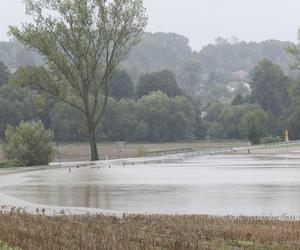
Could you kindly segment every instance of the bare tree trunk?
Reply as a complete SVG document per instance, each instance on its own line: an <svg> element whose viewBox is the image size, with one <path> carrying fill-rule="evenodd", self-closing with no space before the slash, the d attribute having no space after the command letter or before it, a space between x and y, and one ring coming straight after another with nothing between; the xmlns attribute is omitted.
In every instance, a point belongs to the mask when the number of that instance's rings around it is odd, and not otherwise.
<svg viewBox="0 0 300 250"><path fill-rule="evenodd" d="M97 161L99 160L99 156L97 147L96 138L96 129L92 127L93 128L89 128L89 139L90 143L91 157L91 161Z"/></svg>

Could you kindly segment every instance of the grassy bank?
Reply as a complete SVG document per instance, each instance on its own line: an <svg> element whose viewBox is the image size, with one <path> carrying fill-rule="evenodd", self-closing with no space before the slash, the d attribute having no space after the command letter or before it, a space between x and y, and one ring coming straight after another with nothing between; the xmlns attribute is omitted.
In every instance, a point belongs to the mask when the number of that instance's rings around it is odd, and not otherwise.
<svg viewBox="0 0 300 250"><path fill-rule="evenodd" d="M186 148L190 148L194 150L211 150L235 147L248 145L245 141L233 140L226 140L224 141L215 141L209 142L205 141L185 142L163 143L131 143L127 144L126 149L122 148L118 148L115 144L111 143L106 143L98 144L98 148L99 152L101 158L105 159L107 155L109 159L132 157L139 157L143 153L151 152L155 151L172 150ZM76 143L74 144L61 144L59 148L60 148L60 154L61 159L66 161L75 160L90 160L90 151L88 143ZM57 154L56 158L58 161L59 154Z"/></svg>
<svg viewBox="0 0 300 250"><path fill-rule="evenodd" d="M300 249L300 221L282 221L264 218L217 218L205 216L132 216L121 218L99 216L95 217L55 217L35 216L24 214L0 214L0 240L14 246L19 246L24 249L129 249L250 249Z"/></svg>

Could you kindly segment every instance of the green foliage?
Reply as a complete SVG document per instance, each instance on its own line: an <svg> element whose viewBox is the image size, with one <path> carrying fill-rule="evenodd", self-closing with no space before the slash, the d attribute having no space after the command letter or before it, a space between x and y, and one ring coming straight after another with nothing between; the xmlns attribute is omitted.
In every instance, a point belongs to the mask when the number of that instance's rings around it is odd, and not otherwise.
<svg viewBox="0 0 300 250"><path fill-rule="evenodd" d="M239 125L241 121L244 114L250 111L252 111L258 108L257 105L249 104L237 105L233 106L229 105L225 105L221 103L218 103L213 105L209 108L207 116L205 118L210 124L208 133L210 137L218 139L238 139L242 138L240 131Z"/></svg>
<svg viewBox="0 0 300 250"><path fill-rule="evenodd" d="M60 22L68 22L64 19L60 20L55 18L51 24L51 29L42 30L43 23L39 23L40 27L33 25L19 33L12 27L12 31L24 36L23 43L29 47L38 47L39 56L16 41L0 43L0 57L9 67L12 72L21 65L39 65L39 67L20 67L13 78L13 82L23 86L30 85L30 88L19 89L14 86L8 86L6 81L0 89L0 136L4 136L4 130L8 124L15 126L23 120L42 120L46 127L53 129L56 139L63 141L85 141L90 128L97 127L97 138L108 140L148 141L167 140L177 140L191 138L203 138L208 134L214 138L242 138L239 125L243 115L260 105L268 114L268 133L280 136L286 127L290 129L291 138L299 138L300 114L296 105L300 92L299 79L287 78L283 72L287 72L288 58L284 50L290 43L271 41L256 43L238 42L220 38L215 45L206 46L198 53L191 50L185 37L170 33L148 33L138 34L135 41L142 40L137 46L132 48L130 55L124 62L119 61L120 69L125 71L111 72L112 79L107 83L107 90L101 81L105 73L99 69L103 62L99 62L95 79L90 86L87 103L80 96L80 91L85 85L80 82L81 74L71 58L65 53L73 52L74 59L87 71L94 60L89 56L82 61L79 57L87 44L87 33L83 32L78 51L73 48L77 42L67 38L68 32L66 25L60 26ZM174 96L184 95L180 87L187 93L193 104L190 108L194 114L183 115L180 110L186 105L182 103L172 108L170 103L176 102ZM95 113L100 118L106 106L105 98L106 91L111 97L105 115L105 120L100 123L102 119L95 119L88 123L86 113L81 109L89 105L89 111L93 111L97 102ZM264 57L274 62L264 60L256 66L251 75L251 96L247 85L248 77L242 81L231 73L238 70L250 71ZM130 77L136 82L139 78L148 83L137 87L140 91L141 100L134 100L134 87ZM158 104L146 97L153 96L152 92L158 90L167 94L167 101L163 102L161 97L157 98ZM47 52L41 51L43 43L48 44L50 40L54 46ZM89 28L88 23L79 24L78 19L74 17L76 28L83 24L85 32ZM63 15L60 11L66 8L69 3L62 3L58 16ZM204 110L208 111L207 117L201 119L200 112ZM53 31L60 35L60 41L54 41ZM41 93L42 88L57 97L55 99L48 94ZM132 44L119 54L125 55L134 44ZM59 0L44 1L48 7ZM3 67L7 79L7 69L0 64L0 80ZM53 103L58 100L68 103L72 106ZM297 47L289 49L297 56ZM148 100L147 105L153 105L153 109L146 106L144 99ZM69 75L65 76L66 71L72 73L74 79ZM66 10L76 13L75 8ZM281 64L282 70L273 63ZM70 85L75 83L80 89ZM98 121L101 127L94 126ZM43 60L48 64L43 67ZM30 36L26 31L32 31Z"/></svg>
<svg viewBox="0 0 300 250"><path fill-rule="evenodd" d="M5 161L0 161L0 169L3 168L12 168L19 167L23 166L23 163L17 160L7 160Z"/></svg>
<svg viewBox="0 0 300 250"><path fill-rule="evenodd" d="M3 138L5 129L8 124L15 126L19 124L22 120L26 121L35 119L39 117L39 113L35 106L34 99L35 95L30 89L26 88L22 89L14 86L5 85L0 88L0 137Z"/></svg>
<svg viewBox="0 0 300 250"><path fill-rule="evenodd" d="M119 101L119 102L115 100L111 99L108 106L103 124L103 131L111 141L134 141L136 138L136 129L138 125L138 121L136 112L137 106L136 102L133 100L127 99L129 100L123 99Z"/></svg>
<svg viewBox="0 0 300 250"><path fill-rule="evenodd" d="M4 150L7 157L12 160L16 160L27 166L41 165L45 165L49 163L53 158L55 152L53 142L53 134L45 129L41 121L37 122L22 122L18 127L14 128L10 126L7 129L5 133Z"/></svg>
<svg viewBox="0 0 300 250"><path fill-rule="evenodd" d="M0 62L0 86L2 86L6 84L8 84L9 80L11 76L11 74L7 66L1 61Z"/></svg>
<svg viewBox="0 0 300 250"><path fill-rule="evenodd" d="M267 60L263 60L257 65L251 73L251 80L250 85L252 90L251 95L252 100L260 105L266 112L270 112L277 119L286 109L289 106L290 102L288 91L288 77L284 73L279 66Z"/></svg>
<svg viewBox="0 0 300 250"><path fill-rule="evenodd" d="M201 115L198 113L196 116L195 124L195 128L194 132L197 139L203 139L207 137L207 132L209 127L209 123L201 118Z"/></svg>
<svg viewBox="0 0 300 250"><path fill-rule="evenodd" d="M290 111L286 121L286 127L287 127L289 131L289 135L291 139L300 139L300 100L300 96L298 97L293 99L293 103L290 109Z"/></svg>
<svg viewBox="0 0 300 250"><path fill-rule="evenodd" d="M238 93L234 98L231 103L231 105L235 106L236 105L241 105L245 103L245 100L244 96L240 93Z"/></svg>
<svg viewBox="0 0 300 250"><path fill-rule="evenodd" d="M194 124L196 116L195 110L190 102L186 97L178 96L174 98L170 98L165 94L161 92L157 92L150 95L146 96L139 100L138 105L138 118L146 122L148 126L148 140L160 142L165 141L170 141L186 139L193 138L194 134Z"/></svg>
<svg viewBox="0 0 300 250"><path fill-rule="evenodd" d="M208 130L208 136L211 138L216 139L220 139L224 137L224 125L220 124L222 123L217 122L213 122L212 124L211 122Z"/></svg>
<svg viewBox="0 0 300 250"><path fill-rule="evenodd" d="M205 119L210 122L220 122L221 120L220 121L221 114L223 110L224 106L229 106L219 102L210 106L209 108L206 116Z"/></svg>
<svg viewBox="0 0 300 250"><path fill-rule="evenodd" d="M96 132L97 140L118 141L165 141L184 140L194 138L195 135L201 138L205 137L208 123L200 118L196 118L196 114L195 109L191 102L185 97L169 97L159 91L150 95L138 100L126 99L117 100L110 98L103 122ZM82 113L69 106L56 103L49 114L50 118L51 128L53 130L56 140L64 142L80 142L85 141L87 131L84 122L84 117ZM161 138L153 136L153 128L161 134Z"/></svg>
<svg viewBox="0 0 300 250"><path fill-rule="evenodd" d="M153 92L152 94L145 96L137 101L123 99L119 101L114 100L110 100L102 127L100 131L104 132L109 140L116 141L124 140L127 141L170 141L194 138L194 128L196 115L193 107L189 100L185 97L178 97L172 98L161 92Z"/></svg>
<svg viewBox="0 0 300 250"><path fill-rule="evenodd" d="M240 129L242 136L247 139L253 144L259 144L261 139L266 133L268 118L267 114L262 109L258 108L256 110L250 111L245 114L242 118L241 122L240 123Z"/></svg>
<svg viewBox="0 0 300 250"><path fill-rule="evenodd" d="M208 84L203 86L202 86L199 91L194 93L195 94L191 97L194 99L199 99L201 102L202 107L204 107L212 105L213 103L220 102L224 103L229 104L234 96L234 93L227 88L225 84Z"/></svg>
<svg viewBox="0 0 300 250"><path fill-rule="evenodd" d="M164 93L170 97L180 96L184 94L182 90L179 87L176 80L174 73L168 70L164 70L159 72L147 73L141 76L139 81L139 85L137 87L137 96L140 98L144 96L148 95L152 92L160 91Z"/></svg>
<svg viewBox="0 0 300 250"><path fill-rule="evenodd" d="M65 142L80 142L85 141L86 136L88 132L87 131L84 121L85 118L83 114L76 109L68 105L64 104L56 104L50 114L51 120L51 127L57 140Z"/></svg>
<svg viewBox="0 0 300 250"><path fill-rule="evenodd" d="M295 139L300 139L300 129L299 131L300 123L300 80L299 75L298 73L298 77L296 79L292 79L289 90L289 93L291 100L292 103L288 114L283 115L283 117L284 118L280 119L285 121L283 122L289 130L289 134L290 138ZM299 71L300 67L300 51L298 46L294 45L293 45L288 48L288 49L289 54L293 57L293 64L291 64L291 68L299 73ZM300 29L298 29L298 43L300 40Z"/></svg>
<svg viewBox="0 0 300 250"><path fill-rule="evenodd" d="M89 137L91 148L91 157L93 161L99 159L96 143L95 132L103 117L109 94L109 79L123 60L129 53L130 49L138 42L140 33L144 30L147 20L142 0L118 0L114 1L96 0L76 0L72 1L48 0L25 0L27 13L34 17L33 23L23 25L22 29L15 27L10 27L10 32L16 39L29 48L33 48L41 54L47 63L47 67L42 67L32 70L32 74L28 74L32 79L28 83L34 85L47 93L52 95L62 102L68 104L77 109L85 115L86 128L89 132ZM103 102L99 103L100 96L104 96Z"/></svg>
<svg viewBox="0 0 300 250"><path fill-rule="evenodd" d="M118 100L123 99L134 98L135 94L134 85L132 81L130 76L124 71L119 71L115 73L114 73L111 80L110 79L111 91L111 95L114 99Z"/></svg>
<svg viewBox="0 0 300 250"><path fill-rule="evenodd" d="M201 64L198 58L196 60L196 58L188 61L183 64L178 71L177 76L178 82L180 87L187 93L191 95L198 91L200 85L202 80L202 69Z"/></svg>

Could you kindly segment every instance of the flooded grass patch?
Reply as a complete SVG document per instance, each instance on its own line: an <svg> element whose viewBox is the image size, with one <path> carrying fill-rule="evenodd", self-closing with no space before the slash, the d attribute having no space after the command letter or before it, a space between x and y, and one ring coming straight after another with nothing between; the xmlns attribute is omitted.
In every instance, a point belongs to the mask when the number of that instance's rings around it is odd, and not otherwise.
<svg viewBox="0 0 300 250"><path fill-rule="evenodd" d="M122 218L99 216L48 217L41 215L36 216L23 213L0 214L0 240L14 246L19 246L23 249L142 249L300 249L300 221L285 221L268 218L234 217L182 216L127 216Z"/></svg>

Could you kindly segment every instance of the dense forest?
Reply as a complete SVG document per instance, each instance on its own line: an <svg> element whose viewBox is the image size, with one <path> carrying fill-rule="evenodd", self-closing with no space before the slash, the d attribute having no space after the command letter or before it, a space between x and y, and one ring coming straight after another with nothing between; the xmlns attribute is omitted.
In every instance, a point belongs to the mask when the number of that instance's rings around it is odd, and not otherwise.
<svg viewBox="0 0 300 250"><path fill-rule="evenodd" d="M240 42L235 38L229 39L217 38L214 44L203 47L201 51L193 51L189 46L189 40L183 36L172 33L145 33L141 38L140 44L134 48L110 81L110 98L105 118L97 134L98 140L115 141L123 140L130 141L167 141L201 139L205 138L230 139L248 138L253 129L263 137L272 140L281 137L285 128L290 128L292 138L299 138L300 112L298 103L300 103L300 84L297 77L289 68L291 57L286 50L293 43L271 40L258 43L254 42ZM15 41L0 42L0 134L3 139L5 129L8 124L15 126L21 121L34 120L42 120L45 125L54 131L56 139L60 141L86 141L86 132L81 122L84 117L71 107L60 104L50 96L45 96L33 87L21 88L14 83L29 80L22 73L22 66L34 67L43 64L43 59L33 51L27 50Z"/></svg>

